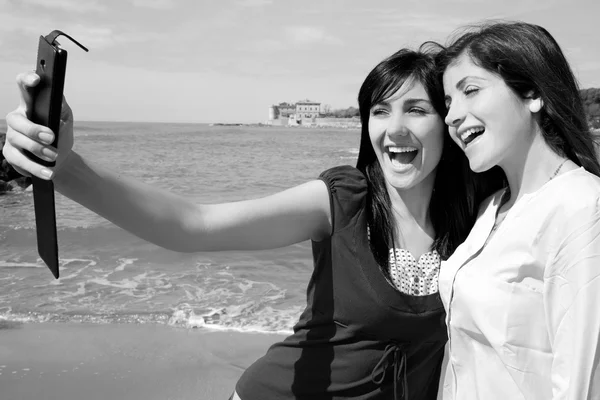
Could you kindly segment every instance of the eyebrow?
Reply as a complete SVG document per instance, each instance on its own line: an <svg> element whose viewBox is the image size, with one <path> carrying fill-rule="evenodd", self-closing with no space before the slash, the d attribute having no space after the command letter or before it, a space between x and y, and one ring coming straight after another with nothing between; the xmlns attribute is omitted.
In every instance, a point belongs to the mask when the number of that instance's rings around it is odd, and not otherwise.
<svg viewBox="0 0 600 400"><path fill-rule="evenodd" d="M409 98L405 100L404 101L404 105L412 105L424 102L430 105L432 104L430 100L422 98ZM390 101L389 100L391 99L386 99L384 100L379 102L372 105L375 106L381 104L389 105Z"/></svg>
<svg viewBox="0 0 600 400"><path fill-rule="evenodd" d="M466 76L457 82L457 83L455 87L460 90L464 87L465 83L468 79L473 79L481 81L485 79L480 77L474 76ZM444 99L446 102L451 100L451 98L449 95L445 95Z"/></svg>
<svg viewBox="0 0 600 400"><path fill-rule="evenodd" d="M410 105L416 104L421 102L425 102L426 103L431 104L431 101L427 99L419 98L408 98L410 99L406 99L404 103Z"/></svg>

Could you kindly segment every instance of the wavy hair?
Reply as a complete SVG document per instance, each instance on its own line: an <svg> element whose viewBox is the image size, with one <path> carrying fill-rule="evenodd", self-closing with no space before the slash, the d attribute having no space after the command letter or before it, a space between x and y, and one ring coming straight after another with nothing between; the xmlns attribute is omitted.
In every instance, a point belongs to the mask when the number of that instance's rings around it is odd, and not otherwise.
<svg viewBox="0 0 600 400"><path fill-rule="evenodd" d="M394 236L396 220L392 212L390 198L387 191L382 170L370 140L368 127L371 108L392 95L408 80L422 83L437 113L442 117L446 112L442 83L438 78L435 57L438 53L438 46L425 44L416 51L408 49L402 49L380 62L367 76L360 89L358 96L359 109L362 126L359 154L356 167L364 174L368 182L367 211L371 237L371 248L378 263L382 266L387 266L389 250L394 244ZM466 158L461 150L448 136L445 124L444 145L440 162L437 167L434 189L429 206L429 210L435 233L433 247L443 259L447 259L460 243L464 241L474 223L479 202L487 194L482 183L470 169Z"/></svg>
<svg viewBox="0 0 600 400"><path fill-rule="evenodd" d="M544 103L540 113L540 124L545 142L558 154L567 157L593 174L600 176L600 165L596 156L594 139L589 129L578 85L571 68L558 43L546 29L537 25L521 22L491 22L468 28L444 50L437 55L440 74L463 54L467 54L476 65L500 76L515 93L522 98L540 97Z"/></svg>

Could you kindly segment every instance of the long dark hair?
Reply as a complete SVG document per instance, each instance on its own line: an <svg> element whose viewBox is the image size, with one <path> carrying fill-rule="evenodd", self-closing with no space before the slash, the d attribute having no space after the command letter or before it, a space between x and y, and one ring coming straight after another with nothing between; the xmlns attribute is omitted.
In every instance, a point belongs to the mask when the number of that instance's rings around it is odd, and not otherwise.
<svg viewBox="0 0 600 400"><path fill-rule="evenodd" d="M371 143L368 127L371 108L396 92L404 82L411 80L422 83L437 113L442 117L446 112L442 85L437 76L435 57L437 49L432 46L421 46L418 51L402 49L379 63L369 74L361 86L358 97L359 109L362 124L360 148L356 167L367 177L369 190L367 200L368 220L371 234L371 248L378 263L383 266L387 265L389 250L394 244L395 218L392 212L390 198L386 188L382 170ZM447 259L461 242L465 239L475 220L477 208L482 196L475 174L471 172L466 158L460 149L448 136L445 124L444 145L440 162L437 167L434 189L429 207L430 215L435 232L433 247L443 259Z"/></svg>
<svg viewBox="0 0 600 400"><path fill-rule="evenodd" d="M596 157L594 140L589 128L576 79L559 45L547 30L537 25L521 22L494 22L468 28L438 56L440 74L463 54L467 54L475 64L500 76L511 89L522 98L540 97L544 103L540 114L540 123L545 141L557 154L565 156L595 175L600 176L600 165Z"/></svg>

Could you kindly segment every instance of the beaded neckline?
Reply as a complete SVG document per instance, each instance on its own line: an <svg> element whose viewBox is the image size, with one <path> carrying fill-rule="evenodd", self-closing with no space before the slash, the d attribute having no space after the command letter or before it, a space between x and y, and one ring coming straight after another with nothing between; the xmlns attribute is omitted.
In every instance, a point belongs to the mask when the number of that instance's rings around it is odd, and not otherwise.
<svg viewBox="0 0 600 400"><path fill-rule="evenodd" d="M403 293L415 296L423 296L438 293L438 279L441 261L441 258L435 250L425 253L416 260L408 250L400 248L390 249L388 268L389 275L391 282L396 289Z"/></svg>
<svg viewBox="0 0 600 400"><path fill-rule="evenodd" d="M383 271L386 279L391 286L402 293L417 296L423 296L438 293L438 279L441 262L441 258L439 254L435 249L420 256L418 261L407 249L393 247L389 249L389 255L387 269ZM370 243L370 229L367 225L367 238Z"/></svg>

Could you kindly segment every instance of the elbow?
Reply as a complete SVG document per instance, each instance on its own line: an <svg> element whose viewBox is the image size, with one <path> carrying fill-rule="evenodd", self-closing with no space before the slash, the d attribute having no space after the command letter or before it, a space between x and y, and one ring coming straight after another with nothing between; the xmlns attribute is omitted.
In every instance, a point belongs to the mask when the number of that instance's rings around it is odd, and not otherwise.
<svg viewBox="0 0 600 400"><path fill-rule="evenodd" d="M204 251L208 251L209 249L202 245L203 240L196 235L191 235L185 230L178 229L169 232L163 237L156 240L148 240L158 246L170 251L181 253L194 253ZM179 235L175 232L181 233Z"/></svg>
<svg viewBox="0 0 600 400"><path fill-rule="evenodd" d="M174 226L172 232L168 233L168 246L163 246L170 250L182 253L192 253L210 250L208 244L209 230L207 226L206 217L206 207L200 205L190 204L181 211L176 226Z"/></svg>
<svg viewBox="0 0 600 400"><path fill-rule="evenodd" d="M158 218L151 222L132 230L124 226L123 227L145 240L167 250L182 253L193 253L207 250L206 247L208 232L204 216L204 208L191 204L179 205L179 209L174 213L160 213Z"/></svg>

